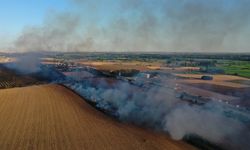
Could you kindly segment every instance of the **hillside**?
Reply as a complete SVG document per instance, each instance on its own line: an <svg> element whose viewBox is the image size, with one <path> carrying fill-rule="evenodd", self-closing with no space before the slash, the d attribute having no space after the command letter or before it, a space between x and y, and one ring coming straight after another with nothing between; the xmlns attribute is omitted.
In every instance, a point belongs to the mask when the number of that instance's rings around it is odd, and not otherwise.
<svg viewBox="0 0 250 150"><path fill-rule="evenodd" d="M149 149L169 149L173 150L184 149L194 149L193 147L183 142L170 140L170 138L164 135L145 130L134 126L120 123L106 116L93 108L78 96L69 90L61 86L52 84L50 85L35 86L0 90L0 149L111 149L115 150L142 149L144 150Z"/></svg>

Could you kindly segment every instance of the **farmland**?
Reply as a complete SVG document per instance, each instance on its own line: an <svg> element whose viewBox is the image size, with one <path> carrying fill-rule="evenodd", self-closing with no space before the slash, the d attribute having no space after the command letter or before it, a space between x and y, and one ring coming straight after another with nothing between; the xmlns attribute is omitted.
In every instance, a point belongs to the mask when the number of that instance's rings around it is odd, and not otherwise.
<svg viewBox="0 0 250 150"><path fill-rule="evenodd" d="M218 67L222 68L225 72L226 74L235 75L241 76L244 77L250 78L250 62L248 61L222 61L218 63Z"/></svg>
<svg viewBox="0 0 250 150"><path fill-rule="evenodd" d="M81 53L62 53L47 59L52 63L56 60L71 60L74 62L78 62L84 65L87 65L106 70L111 69L117 70L120 69L130 69L146 70L150 69L154 70L163 69L173 72L192 73L199 74L199 73L222 74L232 75L250 78L250 74L249 70L250 64L249 62L250 58L249 54L225 54L221 53L217 54L184 53L162 53L157 54L143 53L144 54L136 53Z"/></svg>
<svg viewBox="0 0 250 150"><path fill-rule="evenodd" d="M30 86L28 85L42 84L43 82L38 80L35 78L28 75L22 75L17 73L13 70L9 69L6 67L2 65L0 65L0 89L10 88L17 87Z"/></svg>
<svg viewBox="0 0 250 150"><path fill-rule="evenodd" d="M101 149L191 149L195 147L203 149L232 148L246 147L238 143L231 144L237 139L243 137L230 130L234 134L221 133L224 137L212 137L203 133L213 127L213 132L219 133L218 129L225 123L221 122L215 124L211 121L207 122L205 127L196 131L193 127L198 128L199 124L178 116L168 115L185 106L195 112L195 119L211 118L210 113L215 113L210 120L220 120L220 115L229 117L241 125L250 126L250 117L249 113L250 107L248 91L250 87L249 79L238 74L226 73L222 67L231 62L240 62L246 65L248 57L242 56L213 55L157 54L146 54L78 53L49 53L40 57L33 62L40 62L29 65L38 71L32 72L18 68L20 61L4 62L0 66L0 105L1 109L0 120L4 121L0 125L0 148L7 149L15 149L19 147L23 149ZM182 130L182 123L178 123L179 119L183 120L192 128ZM167 127L172 124L166 120L170 117L175 122L172 129ZM13 54L12 58L18 58L20 54ZM226 58L217 61L217 57ZM192 112L187 118L194 116ZM179 138L174 138L177 132ZM242 132L249 131L244 128ZM207 80L204 76L211 77ZM204 112L202 117L199 112ZM7 112L14 109L15 112Z"/></svg>
<svg viewBox="0 0 250 150"><path fill-rule="evenodd" d="M1 20L0 25L0 150L250 150L250 0L44 0L36 1L6 0L1 2L0 9Z"/></svg>
<svg viewBox="0 0 250 150"><path fill-rule="evenodd" d="M0 116L0 149L115 149L170 149L176 150L181 149L195 149L191 146L181 141L174 141L165 135L164 134L156 133L127 124L120 123L106 116L92 107L82 100L82 98L72 92L61 86L52 84L50 85L35 86L20 88L6 89L0 91L0 107L1 111Z"/></svg>
<svg viewBox="0 0 250 150"><path fill-rule="evenodd" d="M147 62L133 61L129 62L117 61L79 61L78 63L83 65L87 65L93 67L94 67L100 70L113 70L113 71L117 70L132 69L136 69L141 71L148 70L152 69L153 70L159 69L161 65L161 63L151 63Z"/></svg>
<svg viewBox="0 0 250 150"><path fill-rule="evenodd" d="M201 80L201 77L205 74L176 74L176 76L185 78L183 79L185 80L179 80L188 83L194 83L209 84L220 85L224 86L240 88L241 87L248 87L248 85L242 83L250 81L248 78L241 77L230 75L213 75L213 80L211 81ZM239 82L234 82L237 81Z"/></svg>
<svg viewBox="0 0 250 150"><path fill-rule="evenodd" d="M135 83L141 80L141 82L155 84L162 86L166 86L157 83L163 79L160 74L164 74L168 76L176 76L171 78L164 78L164 82L166 82L169 88L178 89L177 93L189 92L191 95L205 97L211 99L215 99L218 101L224 101L225 103L229 103L229 101L236 106L247 107L243 104L249 105L246 100L248 96L245 91L247 91L249 87L249 78L247 74L249 71L249 64L250 56L247 54L197 54L193 53L183 54L182 53L178 54L173 53L165 54L152 54L144 53L146 54L128 53L63 53L51 57L51 56L46 59L46 64L55 64L56 61L67 65L60 65L62 66L67 66L63 68L65 75L77 78L86 79L93 76L83 72L82 73L73 73L70 65L74 64L79 67L90 67L112 78L117 78ZM207 75L212 76L213 80L209 81L200 79ZM142 79L142 76L151 78L153 79ZM152 85L146 85L149 87Z"/></svg>
<svg viewBox="0 0 250 150"><path fill-rule="evenodd" d="M213 75L213 80L211 81L201 80L202 75L198 74L176 74L177 76L182 78L177 81L180 85L184 89L190 93L194 93L196 95L200 95L213 98L224 101L224 102L244 107L249 108L250 104L248 100L249 98L249 94L248 92L250 87L248 83L250 80L247 78L237 76L227 75Z"/></svg>

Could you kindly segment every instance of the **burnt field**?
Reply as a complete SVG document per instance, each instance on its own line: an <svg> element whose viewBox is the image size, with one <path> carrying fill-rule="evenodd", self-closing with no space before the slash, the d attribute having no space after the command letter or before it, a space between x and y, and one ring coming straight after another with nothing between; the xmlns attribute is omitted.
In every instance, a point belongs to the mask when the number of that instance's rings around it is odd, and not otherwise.
<svg viewBox="0 0 250 150"><path fill-rule="evenodd" d="M250 150L250 0L49 0L31 1L6 0L1 3L0 8L0 75L0 150L34 150L38 149L45 150L82 150L211 150Z"/></svg>
<svg viewBox="0 0 250 150"><path fill-rule="evenodd" d="M250 118L248 110L248 102L243 99L246 91L242 90L237 91L238 95L228 93L209 89L210 85L205 83L211 83L212 86L226 85L226 89L234 91L234 87L246 87L242 84L238 83L230 83L229 81L235 79L242 79L241 77L225 75L219 75L213 74L214 80L210 81L201 80L200 78L204 72L200 72L198 76L191 81L189 77L186 79L181 78L175 73L191 73L198 70L195 68L182 66L182 67L167 65L160 60L158 64L154 63L150 66L149 60L142 60L136 59L135 63L125 61L112 59L112 61L108 60L91 60L86 60L82 59L78 60L70 59L69 63L61 61L58 65L61 71L72 80L65 83L65 85L78 93L88 101L92 105L103 112L123 122L129 122L141 126L170 134L173 139L183 139L194 145L204 149L219 149L217 148L233 149L239 146L244 150L244 139L241 139L240 146L235 137L239 138L239 134L248 139ZM197 87L200 81L207 88ZM199 129L200 124L206 122L205 126ZM187 126L180 126L184 121ZM214 131L211 133L204 132L210 130ZM229 127L225 124L235 124ZM224 130L217 130L223 126ZM186 115L181 117L184 112ZM158 59L152 57L151 59ZM186 86L188 82L190 85ZM246 134L242 135L244 131Z"/></svg>
<svg viewBox="0 0 250 150"><path fill-rule="evenodd" d="M12 70L3 65L0 65L0 89L11 88L16 87L20 87L32 85L41 84L46 83L44 82L39 80L29 75L22 75L18 73L14 70Z"/></svg>
<svg viewBox="0 0 250 150"><path fill-rule="evenodd" d="M250 87L238 88L231 87L219 85L215 85L206 83L196 83L192 84L189 84L192 86L207 90L219 93L226 95L232 96L240 98L240 101L236 102L231 102L246 107L250 108L250 103L249 99L250 95L249 90L250 92Z"/></svg>
<svg viewBox="0 0 250 150"><path fill-rule="evenodd" d="M93 107L92 109L97 111L108 118L118 122L135 126L141 129L152 132L156 137L160 136L158 133L162 134L175 140L185 142L202 149L246 149L249 145L250 133L249 90L248 79L243 77L218 73L209 74L199 67L194 65L204 61L200 60L191 64L187 61L183 61L184 56L180 55L176 62L164 57L159 58L154 55L137 55L133 56L122 54L100 54L91 56L91 54L84 55L76 53L75 55L67 54L44 54L39 56L31 54L25 56L13 55L16 61L4 63L0 66L0 74L3 85L10 84L2 88L24 87L27 86L53 83L62 86L54 86L27 87L27 93L33 89L39 89L44 92L41 96L51 96L55 98L53 92L51 93L46 89L57 90L56 95L61 96L70 91L76 94ZM80 140L71 132L65 132L68 142L77 147L82 144L69 140L74 139ZM210 81L202 79L202 76L209 76ZM53 140L59 147L63 144L58 141ZM162 149L161 143L154 149ZM24 61L32 56L32 61ZM51 108L52 111L59 110L59 108ZM112 134L118 134L118 131L112 131ZM81 137L84 141L89 141L85 137ZM145 148L142 144L138 149ZM39 136L36 142L41 142ZM82 129L78 128L73 131L79 131ZM72 109L65 105L64 108ZM240 81L246 81L243 85ZM74 98L68 101L75 101ZM39 90L34 93L39 94ZM61 136L56 131L57 136ZM149 142L154 142L150 138ZM117 140L115 144L120 143ZM111 60L107 59L112 56Z"/></svg>

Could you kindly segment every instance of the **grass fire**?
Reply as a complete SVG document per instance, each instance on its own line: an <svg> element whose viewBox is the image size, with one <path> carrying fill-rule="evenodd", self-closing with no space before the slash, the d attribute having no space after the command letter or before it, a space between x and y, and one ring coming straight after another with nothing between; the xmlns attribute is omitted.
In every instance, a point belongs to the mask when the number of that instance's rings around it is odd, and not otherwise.
<svg viewBox="0 0 250 150"><path fill-rule="evenodd" d="M163 150L167 149L176 150L248 150L250 146L250 55L249 47L250 23L250 1L244 0L109 0L46 0L34 2L30 0L13 0L1 2L0 9L0 144L0 150L19 149L45 150L49 149L120 150Z"/></svg>

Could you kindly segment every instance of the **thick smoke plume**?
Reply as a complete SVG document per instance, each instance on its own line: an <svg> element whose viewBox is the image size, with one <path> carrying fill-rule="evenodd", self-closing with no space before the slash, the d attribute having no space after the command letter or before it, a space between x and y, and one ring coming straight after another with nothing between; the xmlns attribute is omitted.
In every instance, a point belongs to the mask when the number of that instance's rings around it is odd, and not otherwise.
<svg viewBox="0 0 250 150"><path fill-rule="evenodd" d="M188 103L177 98L177 94L173 88L169 88L166 77L159 78L159 83L167 86L152 85L149 87L141 87L136 84L138 83L146 83L142 78L135 81L135 85L124 81L117 81L111 85L105 80L96 79L95 76L90 76L90 79L85 79L81 81L66 77L62 75L53 68L49 68L41 65L40 60L41 55L35 53L27 54L19 56L16 63L8 64L10 68L14 69L23 74L31 74L51 82L64 84L81 95L89 101L96 104L96 107L118 118L120 121L133 123L145 127L151 128L168 133L173 139L180 140L191 135L196 135L204 139L223 147L227 149L248 149L250 146L249 142L250 138L250 117L249 112L238 110L230 107L223 103L211 101L202 106ZM97 80L99 83L92 83Z"/></svg>
<svg viewBox="0 0 250 150"><path fill-rule="evenodd" d="M16 40L15 44L17 50L28 51L36 51L40 50L49 51L148 51L152 52L159 51L198 51L211 52L244 51L248 51L249 45L248 39L250 31L249 20L250 22L250 1L246 0L159 0L155 1L145 0L118 0L114 1L80 0L71 0L71 11L65 12L60 12L50 11L47 18L41 26L26 27L20 37Z"/></svg>
<svg viewBox="0 0 250 150"><path fill-rule="evenodd" d="M249 114L242 113L226 107L220 103L213 102L211 101L203 106L191 105L182 101L175 99L175 95L174 91L161 87L152 86L152 87L144 91L142 91L127 83L119 83L111 88L107 88L108 83L100 81L98 86L93 86L87 83L74 83L68 84L68 86L86 98L93 102L95 102L97 107L108 112L113 115L119 118L121 121L134 123L138 125L144 126L156 129L170 134L172 138L179 140L189 135L197 135L204 139L219 145L227 149L246 149L249 147L250 133L248 125L244 122L242 118L250 119ZM233 116L229 113L235 114Z"/></svg>
<svg viewBox="0 0 250 150"><path fill-rule="evenodd" d="M76 46L77 45L79 40L76 34L79 23L78 24L79 19L78 17L69 13L60 13L50 12L54 14L52 15L47 17L47 20L45 20L44 24L38 27L29 27L25 28L22 34L17 40L15 43L17 49L23 52L27 51L31 51L35 52L40 51L53 51L68 50L70 49L75 50L74 46Z"/></svg>

